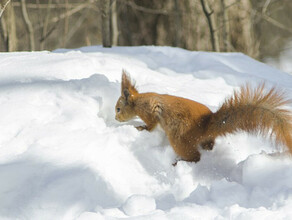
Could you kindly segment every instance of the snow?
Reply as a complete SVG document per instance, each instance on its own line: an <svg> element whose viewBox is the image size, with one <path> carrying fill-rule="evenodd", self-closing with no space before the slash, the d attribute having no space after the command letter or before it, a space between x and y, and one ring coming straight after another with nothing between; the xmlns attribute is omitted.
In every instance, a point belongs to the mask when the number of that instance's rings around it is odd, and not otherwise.
<svg viewBox="0 0 292 220"><path fill-rule="evenodd" d="M140 92L151 91L181 96L201 102L215 112L225 98L241 85L248 82L254 85L264 81L268 87L275 85L279 88L285 90L287 96L292 99L292 75L268 66L239 53L221 53L193 52L177 48L148 46L140 47L115 47L110 49L95 46L76 49L59 49L55 51L0 53L0 116L0 180L0 219L178 219L292 219L292 159L283 150L264 137L259 137L242 132L218 138L213 151L203 151L200 162L194 163L179 161L176 166L172 166L176 157L162 130L157 129L150 133L136 130L133 125L139 125L143 122L138 119L125 123L120 123L114 120L114 106L120 94L120 81L122 69L127 70L135 81Z"/></svg>
<svg viewBox="0 0 292 220"><path fill-rule="evenodd" d="M145 196L146 195L132 195L131 197L127 199L122 208L126 215L130 216L134 216L145 215L152 212L156 209L156 203L154 198Z"/></svg>

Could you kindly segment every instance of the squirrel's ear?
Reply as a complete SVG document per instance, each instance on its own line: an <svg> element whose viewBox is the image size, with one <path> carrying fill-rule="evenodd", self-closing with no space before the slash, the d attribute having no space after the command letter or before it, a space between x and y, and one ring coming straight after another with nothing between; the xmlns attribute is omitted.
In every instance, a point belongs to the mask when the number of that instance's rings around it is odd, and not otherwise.
<svg viewBox="0 0 292 220"><path fill-rule="evenodd" d="M128 102L130 94L129 90L128 89L124 89L123 94L127 102Z"/></svg>
<svg viewBox="0 0 292 220"><path fill-rule="evenodd" d="M127 71L123 70L122 75L122 79L121 88L123 93L125 90L125 89L129 89L129 88L131 85L131 80L129 76L126 72Z"/></svg>
<svg viewBox="0 0 292 220"><path fill-rule="evenodd" d="M135 94L138 93L137 89L136 89L134 84L132 84L131 79L128 73L124 70L123 70L122 74L121 89L122 94L124 93L125 89L127 89L129 93Z"/></svg>

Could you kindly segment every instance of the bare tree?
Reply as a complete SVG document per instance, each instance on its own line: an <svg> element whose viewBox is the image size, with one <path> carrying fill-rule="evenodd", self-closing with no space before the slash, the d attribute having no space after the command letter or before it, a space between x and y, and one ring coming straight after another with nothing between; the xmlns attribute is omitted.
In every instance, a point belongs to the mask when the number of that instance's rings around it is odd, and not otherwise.
<svg viewBox="0 0 292 220"><path fill-rule="evenodd" d="M291 16L292 0L260 0L256 1L246 0L168 0L161 1L151 0L87 0L83 1L69 0L13 0L0 0L0 48L4 51L35 49L52 49L60 47L77 47L85 45L100 44L109 47L113 45L158 45L177 46L192 50L235 51L242 52L255 58L263 58L263 54L274 55L276 51L281 49L292 33ZM276 36L270 32L278 32Z"/></svg>

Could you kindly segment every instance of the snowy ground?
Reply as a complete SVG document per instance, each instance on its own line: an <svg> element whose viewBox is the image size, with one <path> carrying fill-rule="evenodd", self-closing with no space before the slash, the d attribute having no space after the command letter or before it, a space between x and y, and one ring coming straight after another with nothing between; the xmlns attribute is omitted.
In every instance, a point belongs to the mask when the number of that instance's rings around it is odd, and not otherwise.
<svg viewBox="0 0 292 220"><path fill-rule="evenodd" d="M122 69L126 69L136 81L138 87L141 92L152 91L186 97L203 103L215 111L226 96L245 82L252 82L253 85L265 81L268 86L275 85L285 90L288 96L292 99L292 76L263 64L241 54L232 54L192 52L176 48L162 47L123 47L108 49L100 47L90 47L74 50L59 50L51 52L0 53L0 60L0 131L0 219L118 219L122 218L139 219L292 219L292 158L283 153L278 153L277 147L267 139L241 133L217 139L215 150L203 153L199 163L178 162L176 167L171 166L175 159L175 155L163 132L158 129L151 133L145 131L139 132L132 125L143 123L139 120L127 123L120 123L114 120L114 107L120 92L120 79Z"/></svg>

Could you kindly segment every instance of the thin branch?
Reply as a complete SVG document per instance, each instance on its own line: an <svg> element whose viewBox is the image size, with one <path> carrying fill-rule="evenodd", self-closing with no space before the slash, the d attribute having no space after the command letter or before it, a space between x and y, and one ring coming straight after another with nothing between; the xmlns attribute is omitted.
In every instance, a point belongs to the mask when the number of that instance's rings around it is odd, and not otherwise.
<svg viewBox="0 0 292 220"><path fill-rule="evenodd" d="M39 40L42 44L51 34L57 27L60 21L60 20L56 22L54 26L39 39Z"/></svg>
<svg viewBox="0 0 292 220"><path fill-rule="evenodd" d="M203 11L207 20L210 32L210 33L212 48L213 51L218 51L220 50L219 47L218 37L216 33L215 32L216 27L215 29L216 24L214 19L212 15L213 14L213 10L210 9L208 3L204 0L200 0Z"/></svg>
<svg viewBox="0 0 292 220"><path fill-rule="evenodd" d="M56 23L66 18L66 16L71 16L76 13L77 13L82 10L86 8L91 8L91 1L90 3L86 3L82 4L75 8L58 16L53 18L48 21L48 24L52 23ZM43 28L40 26L35 29L38 29Z"/></svg>
<svg viewBox="0 0 292 220"><path fill-rule="evenodd" d="M228 4L230 5L225 6L225 9L229 9L229 8L234 6L235 5L240 3L240 0L235 0L235 2Z"/></svg>
<svg viewBox="0 0 292 220"><path fill-rule="evenodd" d="M0 19L5 9L10 2L12 0L6 0L6 1L3 5L3 7L1 4L0 13Z"/></svg>
<svg viewBox="0 0 292 220"><path fill-rule="evenodd" d="M287 27L281 23L270 17L265 14L260 15L267 21L277 27L286 31L290 33L292 33L292 29Z"/></svg>
<svg viewBox="0 0 292 220"><path fill-rule="evenodd" d="M47 9L49 7L51 9L56 9L65 8L67 7L71 9L72 8L74 8L80 5L80 3L72 3L67 6L65 5L67 4L59 4L53 3L55 4L50 4L50 5L46 3L39 4L33 3L27 3L27 8L32 9ZM21 3L19 2L12 2L11 4L16 7L21 7Z"/></svg>
<svg viewBox="0 0 292 220"><path fill-rule="evenodd" d="M147 8L142 6L136 5L134 1L128 1L120 0L122 4L123 3L126 4L133 8L133 9L147 13L154 14L159 14L166 15L170 13L167 10L163 9L155 9Z"/></svg>
<svg viewBox="0 0 292 220"><path fill-rule="evenodd" d="M78 6L77 6L71 10L68 11L62 14L61 15L50 20L49 23L54 23L58 21L59 20L65 19L68 16L70 16L84 9L85 8L90 7L90 4L89 3L85 3L83 4L82 4Z"/></svg>
<svg viewBox="0 0 292 220"><path fill-rule="evenodd" d="M254 13L264 19L268 22L281 29L286 31L290 33L292 33L292 29L290 28L289 28L283 24L272 18L266 14L265 13L261 13L256 10L253 10Z"/></svg>
<svg viewBox="0 0 292 220"><path fill-rule="evenodd" d="M74 24L75 25L71 27L66 37L66 40L67 42L70 41L70 40L79 29L80 27L86 19L87 13L82 13L82 14Z"/></svg>
<svg viewBox="0 0 292 220"><path fill-rule="evenodd" d="M266 1L262 9L262 14L265 14L267 10L267 9L269 6L271 2L271 0L266 0Z"/></svg>

